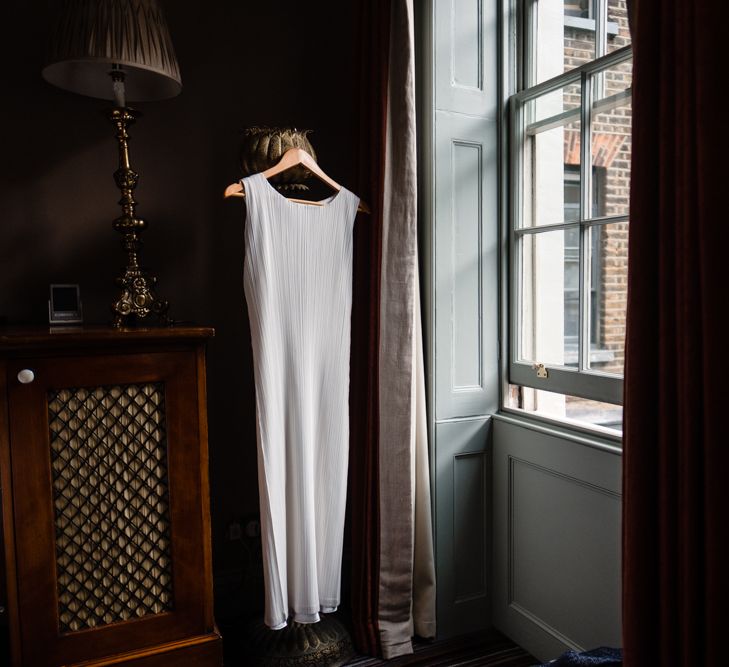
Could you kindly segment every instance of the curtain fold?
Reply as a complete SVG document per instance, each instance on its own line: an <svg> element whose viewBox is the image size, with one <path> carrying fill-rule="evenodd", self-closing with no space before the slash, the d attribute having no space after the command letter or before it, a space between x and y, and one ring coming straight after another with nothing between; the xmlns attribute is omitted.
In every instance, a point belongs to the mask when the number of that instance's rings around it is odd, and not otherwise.
<svg viewBox="0 0 729 667"><path fill-rule="evenodd" d="M380 273L382 245L383 180L385 163L384 146L386 125L390 19L389 0L360 0L357 10L358 20L359 97L358 194L370 204L371 215L358 221L354 229L352 329L350 372L350 440L349 495L352 548L351 602L354 642L359 652L370 655L381 655L377 623L379 564L379 363Z"/></svg>
<svg viewBox="0 0 729 667"><path fill-rule="evenodd" d="M380 417L379 422L380 563L378 624L383 657L391 658L412 652L411 638L414 628L415 574L433 579L424 571L434 563L423 559L423 532L418 533L421 561L416 565L416 509L420 509L421 524L425 522L422 500L430 503L429 487L416 484L418 469L427 468L427 440L423 430L418 431L418 321L420 316L418 284L417 233L417 182L414 21L412 0L394 0L391 4L390 45L385 152L384 196L382 245L379 380ZM427 607L427 595L417 597L420 607ZM425 608L417 610L421 619L428 615Z"/></svg>
<svg viewBox="0 0 729 667"><path fill-rule="evenodd" d="M413 428L414 494L415 499L414 518L413 606L412 611L413 626L410 633L426 638L433 638L436 634L436 611L433 530L431 504L430 473L427 424L423 339L419 280L416 279L414 308L415 318L415 371L413 375L415 408L413 412L414 424Z"/></svg>
<svg viewBox="0 0 729 667"><path fill-rule="evenodd" d="M623 630L625 665L632 667L654 664L666 667L722 664L725 659L726 598L729 593L729 538L727 510L729 499L725 478L729 463L729 445L725 418L729 397L722 360L726 342L726 250L729 246L725 201L729 130L720 82L726 80L723 39L729 12L724 2L713 0L694 3L683 0L635 0L630 4L634 54L631 207L626 351L623 480Z"/></svg>
<svg viewBox="0 0 729 667"><path fill-rule="evenodd" d="M353 327L368 332L353 343L352 379L359 385L352 390L351 409L353 430L350 475L353 545L353 617L358 650L391 658L412 652L411 638L414 632L430 638L435 635L435 591L429 475L417 251L417 173L415 113L414 21L412 0L362 1L361 14L363 81L360 152L362 196L376 202L368 231L358 233L355 252L361 260L354 268L370 276L359 282L373 291L363 299L369 304L366 316L362 301L355 308ZM358 357L367 348L366 363Z"/></svg>

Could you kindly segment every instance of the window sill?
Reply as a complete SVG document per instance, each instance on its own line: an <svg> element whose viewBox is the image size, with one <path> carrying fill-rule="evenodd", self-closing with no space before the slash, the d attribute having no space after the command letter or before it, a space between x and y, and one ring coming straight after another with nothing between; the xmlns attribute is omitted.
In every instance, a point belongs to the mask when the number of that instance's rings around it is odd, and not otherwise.
<svg viewBox="0 0 729 667"><path fill-rule="evenodd" d="M615 431L597 426L592 426L582 423L574 423L569 420L557 420L541 414L513 408L504 407L498 412L493 414L492 418L567 440L622 456L622 434Z"/></svg>

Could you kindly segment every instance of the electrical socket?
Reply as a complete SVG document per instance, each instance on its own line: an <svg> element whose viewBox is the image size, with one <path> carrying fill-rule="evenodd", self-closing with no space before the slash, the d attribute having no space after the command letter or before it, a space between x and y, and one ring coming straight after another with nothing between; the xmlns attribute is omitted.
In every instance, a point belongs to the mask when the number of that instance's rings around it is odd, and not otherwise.
<svg viewBox="0 0 729 667"><path fill-rule="evenodd" d="M240 541L242 539L256 539L260 538L261 532L260 521L257 515L249 515L249 516L236 519L229 522L226 529L226 539L230 542Z"/></svg>
<svg viewBox="0 0 729 667"><path fill-rule="evenodd" d="M229 524L227 534L228 541L236 541L241 539L242 535L241 526L238 521L234 521Z"/></svg>
<svg viewBox="0 0 729 667"><path fill-rule="evenodd" d="M261 532L260 527L260 523L258 519L250 519L245 526L245 533L247 537L251 538L255 538L259 537Z"/></svg>

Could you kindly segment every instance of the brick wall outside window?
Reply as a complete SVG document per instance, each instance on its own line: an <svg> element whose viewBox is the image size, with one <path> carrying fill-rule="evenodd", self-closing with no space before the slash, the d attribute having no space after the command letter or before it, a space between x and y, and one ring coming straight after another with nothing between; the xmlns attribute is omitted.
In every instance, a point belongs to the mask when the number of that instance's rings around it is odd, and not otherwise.
<svg viewBox="0 0 729 667"><path fill-rule="evenodd" d="M612 351L613 360L592 364L593 368L622 373L624 357L625 315L627 288L628 232L626 222L603 226L600 232L599 309L597 320L599 329L592 338L596 347ZM599 189L598 203L600 216L628 214L629 205L630 155L631 147L631 108L623 106L593 117L593 143L592 150L596 184ZM564 49L565 69L581 65L593 57L594 34L584 30L566 28L565 33ZM608 22L618 23L618 35L608 35L608 52L630 44L626 0L608 0ZM628 87L632 78L632 63L628 61L604 73L604 96L608 97ZM565 129L565 163L579 164L579 136L575 130ZM565 109L579 105L578 89L567 88L564 95Z"/></svg>

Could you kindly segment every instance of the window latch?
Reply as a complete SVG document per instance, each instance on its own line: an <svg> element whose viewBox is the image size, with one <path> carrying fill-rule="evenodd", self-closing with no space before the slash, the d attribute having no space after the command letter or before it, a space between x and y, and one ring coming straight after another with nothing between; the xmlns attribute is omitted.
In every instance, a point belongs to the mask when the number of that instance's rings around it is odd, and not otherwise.
<svg viewBox="0 0 729 667"><path fill-rule="evenodd" d="M537 377L544 379L548 377L548 371L543 363L535 363L532 367L536 372Z"/></svg>

